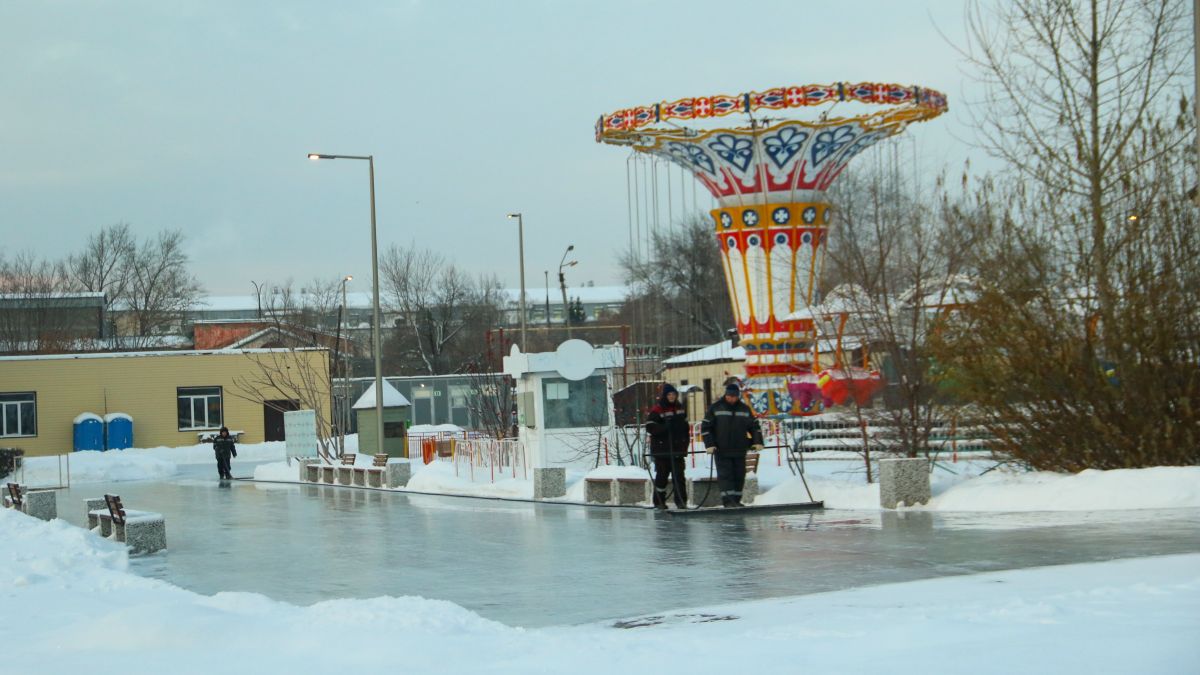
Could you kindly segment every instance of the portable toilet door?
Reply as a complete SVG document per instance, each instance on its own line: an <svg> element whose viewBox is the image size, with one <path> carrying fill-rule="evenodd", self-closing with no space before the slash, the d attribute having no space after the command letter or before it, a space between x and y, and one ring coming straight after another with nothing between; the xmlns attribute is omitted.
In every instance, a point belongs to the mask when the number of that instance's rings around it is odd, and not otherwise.
<svg viewBox="0 0 1200 675"><path fill-rule="evenodd" d="M101 451L105 450L104 441L104 423L101 417L93 413L84 412L77 416L73 422L73 447L75 451Z"/></svg>
<svg viewBox="0 0 1200 675"><path fill-rule="evenodd" d="M130 415L123 413L108 413L104 418L106 433L106 446L108 450L121 450L133 447L133 421Z"/></svg>

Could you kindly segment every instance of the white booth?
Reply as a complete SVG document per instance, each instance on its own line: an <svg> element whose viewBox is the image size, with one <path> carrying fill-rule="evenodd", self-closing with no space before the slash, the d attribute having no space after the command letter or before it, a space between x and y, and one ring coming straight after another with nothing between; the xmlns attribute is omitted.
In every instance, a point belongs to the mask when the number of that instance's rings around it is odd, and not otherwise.
<svg viewBox="0 0 1200 675"><path fill-rule="evenodd" d="M583 340L573 339L564 342L553 352L523 354L515 344L503 362L504 372L515 379L520 439L528 451L531 464L534 469L568 467L589 468L595 465L595 449L600 436L605 436L615 423L612 396L613 371L624 367L624 351L619 345L595 347Z"/></svg>

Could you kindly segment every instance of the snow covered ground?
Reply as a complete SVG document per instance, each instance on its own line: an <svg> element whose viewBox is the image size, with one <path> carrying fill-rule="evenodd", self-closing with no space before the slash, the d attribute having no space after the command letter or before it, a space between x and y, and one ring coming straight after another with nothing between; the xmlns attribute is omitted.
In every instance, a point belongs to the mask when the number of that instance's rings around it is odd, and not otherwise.
<svg viewBox="0 0 1200 675"><path fill-rule="evenodd" d="M929 504L914 509L937 511L1091 511L1170 508L1200 508L1200 467L1160 467L1134 470L1086 471L1073 475L1048 472L1027 472L1005 467L996 468L993 461L967 457L955 463L944 459L937 463L931 479L933 498ZM138 449L104 452L79 452L70 454L70 480L76 484L165 479L178 474L180 466L215 464L210 444L186 447ZM827 508L879 510L879 485L866 483L861 460L837 452L808 453L805 479L814 499L823 500ZM528 499L532 497L532 480L518 471L516 476L500 471L493 483L490 470L478 470L473 477L462 465L457 472L450 462L440 459L429 465L413 462L414 476L407 489L420 492ZM239 445L233 465L235 475L249 475L252 463L254 479L264 481L298 481L298 468L286 462L284 442ZM793 475L782 458L769 450L762 455L758 473L762 492L756 504L776 504L809 501L804 481ZM65 465L59 457L28 458L18 481L34 486L58 485ZM583 477L645 477L647 472L637 467L604 466L588 471L568 471L568 491L564 501L583 502ZM703 455L687 467L688 476L707 476L711 471ZM347 451L357 450L357 436L348 436ZM360 454L357 464L369 466L373 458Z"/></svg>
<svg viewBox="0 0 1200 675"><path fill-rule="evenodd" d="M128 559L121 547L61 521L46 523L0 509L0 605L5 609L5 666L14 672L59 673L109 673L316 672L321 671L443 673L600 673L654 671L690 673L1024 672L1195 673L1200 653L1200 553L970 575L680 611L583 626L522 629L487 620L450 602L412 597L330 600L302 608L249 593L197 594L128 572Z"/></svg>

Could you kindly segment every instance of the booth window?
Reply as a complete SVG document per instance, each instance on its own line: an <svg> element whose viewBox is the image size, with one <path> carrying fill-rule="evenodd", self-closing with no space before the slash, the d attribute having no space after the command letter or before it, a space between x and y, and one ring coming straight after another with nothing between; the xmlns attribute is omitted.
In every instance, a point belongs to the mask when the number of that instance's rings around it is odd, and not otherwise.
<svg viewBox="0 0 1200 675"><path fill-rule="evenodd" d="M29 437L36 436L36 392L23 392L21 393L0 393L0 437Z"/></svg>
<svg viewBox="0 0 1200 675"><path fill-rule="evenodd" d="M575 381L558 378L548 378L543 381L544 419L544 428L551 429L594 427L602 427L608 425L609 409L606 377L593 375L582 380Z"/></svg>
<svg viewBox="0 0 1200 675"><path fill-rule="evenodd" d="M178 415L178 430L193 430L216 429L222 426L223 408L221 387L182 387L177 389Z"/></svg>

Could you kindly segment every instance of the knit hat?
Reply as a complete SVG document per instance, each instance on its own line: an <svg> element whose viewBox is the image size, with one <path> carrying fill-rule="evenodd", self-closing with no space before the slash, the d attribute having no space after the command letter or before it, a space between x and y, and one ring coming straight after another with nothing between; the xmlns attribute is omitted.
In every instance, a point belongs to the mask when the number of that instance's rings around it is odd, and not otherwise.
<svg viewBox="0 0 1200 675"><path fill-rule="evenodd" d="M664 383L662 387L659 400L662 404L666 404L668 401L668 395L671 393L678 393L676 388L672 385L668 383Z"/></svg>
<svg viewBox="0 0 1200 675"><path fill-rule="evenodd" d="M731 383L726 385L725 390L725 395L730 396L728 395L740 397L740 389L737 384Z"/></svg>

